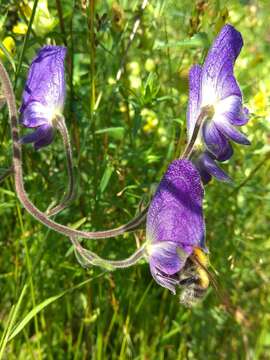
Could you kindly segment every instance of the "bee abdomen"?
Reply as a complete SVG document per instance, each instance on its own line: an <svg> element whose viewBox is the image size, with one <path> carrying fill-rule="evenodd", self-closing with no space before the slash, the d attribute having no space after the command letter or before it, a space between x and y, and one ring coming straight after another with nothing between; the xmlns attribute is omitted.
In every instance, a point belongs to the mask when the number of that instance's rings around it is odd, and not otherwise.
<svg viewBox="0 0 270 360"><path fill-rule="evenodd" d="M193 285L195 286L190 286L185 288L180 295L180 303L188 307L191 307L196 304L204 297L206 293L206 289L196 284Z"/></svg>

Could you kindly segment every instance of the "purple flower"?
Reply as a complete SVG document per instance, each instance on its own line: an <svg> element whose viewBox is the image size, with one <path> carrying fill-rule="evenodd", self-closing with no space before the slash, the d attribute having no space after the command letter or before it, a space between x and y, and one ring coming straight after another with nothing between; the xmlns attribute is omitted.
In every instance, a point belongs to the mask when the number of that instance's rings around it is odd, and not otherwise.
<svg viewBox="0 0 270 360"><path fill-rule="evenodd" d="M35 131L25 136L21 140L22 143L28 143L33 142L36 150L51 143L54 135L54 131L57 121L62 115L64 105L65 93L64 62L66 51L66 47L56 46L45 46L39 50L37 55L31 63L23 95L22 105L20 109L21 116L20 121L26 128L35 128Z"/></svg>
<svg viewBox="0 0 270 360"><path fill-rule="evenodd" d="M148 258L152 275L158 284L169 289L174 293L176 292L176 286L179 285L179 273L184 266L186 261L193 251L194 247L199 247L205 250L205 227L202 207L203 193L199 172L197 170L189 160L175 160L169 166L167 171L162 179L150 205L147 216L146 235L148 244L147 249Z"/></svg>
<svg viewBox="0 0 270 360"><path fill-rule="evenodd" d="M191 68L189 75L190 90L189 91L189 102L187 116L188 137L191 138L195 125L197 119L202 109L206 106L211 109L208 117L204 122L199 136L201 141L199 147L205 152L197 162L199 170L206 172L209 180L213 175L220 180L225 181L229 179L227 175L217 167L215 160L222 161L228 160L233 155L233 151L230 141L246 145L250 144L246 136L237 130L236 126L244 125L248 120L248 110L243 107L242 93L234 76L233 69L235 61L238 56L243 45L242 35L231 26L227 24L223 27L209 51L203 66L195 65ZM206 181L205 176L202 180Z"/></svg>

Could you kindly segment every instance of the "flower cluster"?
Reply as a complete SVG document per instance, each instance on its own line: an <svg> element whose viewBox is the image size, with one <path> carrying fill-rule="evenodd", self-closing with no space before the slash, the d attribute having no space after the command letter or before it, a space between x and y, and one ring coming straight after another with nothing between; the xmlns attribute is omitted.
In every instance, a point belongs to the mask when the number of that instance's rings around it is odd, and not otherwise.
<svg viewBox="0 0 270 360"><path fill-rule="evenodd" d="M208 252L205 243L205 226L202 206L204 191L202 183L208 183L213 176L222 181L229 181L228 175L218 167L217 163L230 159L233 154L231 141L248 146L249 140L236 128L248 122L248 111L243 105L242 93L234 76L233 67L243 45L242 35L230 25L225 25L215 40L202 66L194 65L189 72L190 86L187 117L188 139L188 151L184 153L183 158L172 162L163 177L151 202L147 214L146 236L147 240L145 249L139 251L140 256L144 253L149 262L152 275L157 283L175 293L177 288L185 284L186 288L181 297L183 303L187 303L195 297L200 299L209 282L204 264L208 263L203 259L201 269L196 269L198 256ZM64 65L66 48L58 46L45 46L39 52L31 64L20 110L22 124L28 128L36 128L34 132L21 138L22 143L34 142L36 150L52 142L54 130L62 116L65 94ZM113 267L125 267L135 263L139 258L136 254L127 261L108 261L102 260L102 264L106 263ZM95 264L96 259L100 263L101 259L84 250L74 237L73 241L89 263ZM81 231L79 235L87 233ZM187 273L187 278L182 276Z"/></svg>
<svg viewBox="0 0 270 360"><path fill-rule="evenodd" d="M205 244L205 228L202 205L204 191L201 183L208 183L213 176L222 181L229 181L228 175L218 167L217 163L230 159L233 153L231 141L248 146L249 140L235 128L244 125L248 120L248 111L243 105L242 94L233 73L234 62L239 54L243 44L242 35L230 25L225 25L214 42L207 56L203 66L195 65L190 69L190 90L187 117L188 139L191 143L196 127L200 126L190 160L184 159L173 161L162 179L149 207L146 233L148 245L147 254L152 275L158 284L170 290L175 294L177 288L187 284L191 285L190 289L183 291L179 301L188 304L196 297L201 298L205 289L209 283L204 266L196 272L187 270L188 277L181 281L187 263L191 264L191 260L198 248L202 253L208 253ZM188 268L194 270L196 264Z"/></svg>

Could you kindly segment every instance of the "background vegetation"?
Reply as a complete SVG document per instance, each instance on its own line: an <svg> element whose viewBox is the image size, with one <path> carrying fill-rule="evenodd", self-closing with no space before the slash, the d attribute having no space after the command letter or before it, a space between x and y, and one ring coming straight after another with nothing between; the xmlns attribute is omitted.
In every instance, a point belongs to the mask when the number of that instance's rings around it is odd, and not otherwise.
<svg viewBox="0 0 270 360"><path fill-rule="evenodd" d="M56 218L59 222L86 229L107 229L128 221L136 213L141 197L147 197L171 160L179 154L185 143L185 122L188 88L188 71L193 63L201 63L211 42L225 22L230 22L242 33L245 45L236 64L235 71L243 92L246 105L252 113L250 121L244 129L252 143L250 147L234 146L235 156L223 166L234 179L233 186L212 181L206 188L205 211L207 226L207 241L218 280L235 309L230 315L226 310L224 293L219 299L212 288L203 302L193 309L186 309L179 305L178 298L156 284L151 277L148 264L142 262L133 268L107 273L97 267L86 271L77 262L69 241L39 224L26 213L17 200L12 177L7 178L0 186L0 270L0 331L2 335L1 351L4 359L215 359L270 359L270 292L269 288L270 212L269 156L270 126L269 120L270 60L269 1L215 1L161 0L149 1L144 11L140 11L141 1L131 0L90 2L86 0L16 1L1 0L0 9L0 55L13 81L19 106L28 67L36 51L44 44L62 44L68 47L66 66L67 94L65 117L71 134L77 171L78 191L76 200ZM26 187L34 203L43 210L53 201L59 200L64 192L67 180L61 140L58 135L54 144L36 153L30 145L24 146L24 166ZM146 233L142 230L134 234L107 240L84 241L84 245L107 258L126 258L144 239ZM6 106L0 112L0 166L2 172L11 165L11 148L7 112ZM136 36L129 46L130 33L137 18L141 20ZM118 82L115 77L122 64L124 72Z"/></svg>

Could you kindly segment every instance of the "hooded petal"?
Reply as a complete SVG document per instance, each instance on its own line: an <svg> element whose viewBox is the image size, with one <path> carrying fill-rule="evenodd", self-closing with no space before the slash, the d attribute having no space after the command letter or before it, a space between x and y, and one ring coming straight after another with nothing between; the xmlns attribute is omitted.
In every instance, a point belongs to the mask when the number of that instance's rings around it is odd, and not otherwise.
<svg viewBox="0 0 270 360"><path fill-rule="evenodd" d="M205 228L202 208L203 192L199 174L190 161L186 160L175 160L170 165L167 171L162 179L150 205L147 216L146 235L148 241L152 244L164 241L174 243L188 254L194 246L199 246L204 247L205 232Z"/></svg>
<svg viewBox="0 0 270 360"><path fill-rule="evenodd" d="M20 111L23 112L31 100L32 101L37 101L48 107L62 109L64 104L65 92L64 65L64 60L66 53L66 48L59 46L45 46L40 50L30 66L28 77L23 95L23 103Z"/></svg>
<svg viewBox="0 0 270 360"><path fill-rule="evenodd" d="M202 70L201 66L197 65L195 65L190 69L189 76L189 98L187 114L187 121L188 139L190 139L192 135L196 122L198 116L200 111L200 103L201 81L201 74Z"/></svg>
<svg viewBox="0 0 270 360"><path fill-rule="evenodd" d="M242 35L230 25L228 24L223 27L209 51L204 64L202 72L202 100L203 106L205 105L212 104L214 100L225 98L230 94L235 95L241 94L238 86L233 77L233 65L240 52L243 45Z"/></svg>

